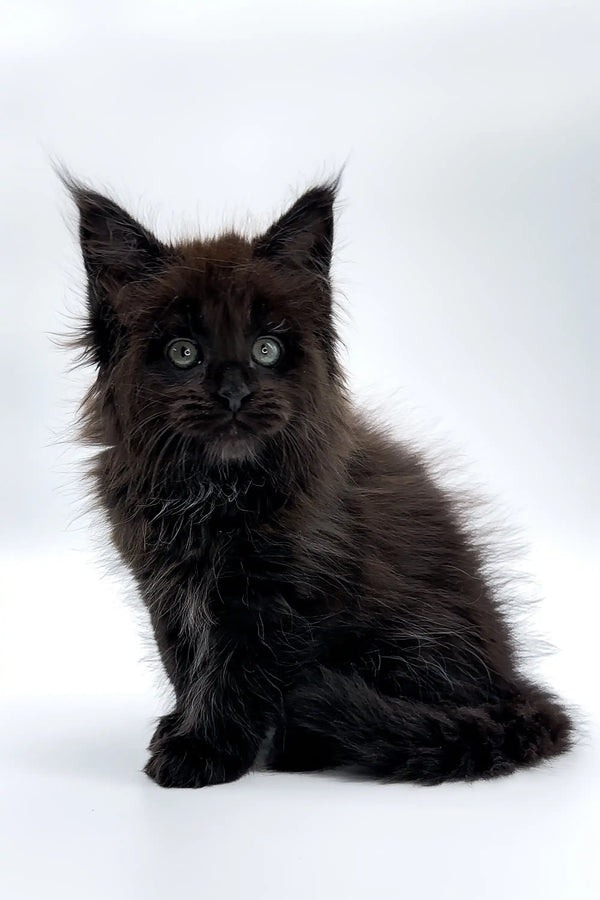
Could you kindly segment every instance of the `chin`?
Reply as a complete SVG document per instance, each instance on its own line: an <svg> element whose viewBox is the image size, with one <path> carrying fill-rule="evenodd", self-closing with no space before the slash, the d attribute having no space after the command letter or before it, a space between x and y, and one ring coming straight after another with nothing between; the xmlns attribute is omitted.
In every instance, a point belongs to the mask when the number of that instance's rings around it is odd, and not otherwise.
<svg viewBox="0 0 600 900"><path fill-rule="evenodd" d="M241 464L256 461L268 440L280 430L279 423L271 423L271 427L262 427L258 435L251 424L239 419L229 421L207 439L204 445L204 454L210 464L217 466L225 464Z"/></svg>
<svg viewBox="0 0 600 900"><path fill-rule="evenodd" d="M215 440L211 441L205 448L205 452L210 462L214 464L235 463L240 463L250 461L257 458L258 454L259 442L255 436L251 435L233 435L229 436L221 436Z"/></svg>

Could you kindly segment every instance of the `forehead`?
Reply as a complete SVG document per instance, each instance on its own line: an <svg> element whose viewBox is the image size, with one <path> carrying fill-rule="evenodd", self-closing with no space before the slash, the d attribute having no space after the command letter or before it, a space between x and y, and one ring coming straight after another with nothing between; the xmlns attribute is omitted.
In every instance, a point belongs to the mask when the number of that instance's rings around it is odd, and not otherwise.
<svg viewBox="0 0 600 900"><path fill-rule="evenodd" d="M250 331L269 320L281 319L293 314L294 303L288 286L277 278L275 273L253 258L251 244L237 235L228 235L209 242L198 241L178 246L176 259L165 276L158 313L163 321L178 322L184 320L202 330L219 334L233 330Z"/></svg>

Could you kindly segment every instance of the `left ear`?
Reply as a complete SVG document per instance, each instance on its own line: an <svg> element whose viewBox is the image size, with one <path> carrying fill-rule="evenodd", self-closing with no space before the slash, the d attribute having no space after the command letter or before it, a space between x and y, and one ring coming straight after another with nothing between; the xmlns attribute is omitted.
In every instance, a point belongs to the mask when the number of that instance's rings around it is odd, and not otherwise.
<svg viewBox="0 0 600 900"><path fill-rule="evenodd" d="M255 241L254 250L255 255L264 258L270 258L283 264L301 268L312 268L319 274L328 276L331 262L334 226L334 203L338 184L336 180L325 184L312 188L300 197L286 213Z"/></svg>

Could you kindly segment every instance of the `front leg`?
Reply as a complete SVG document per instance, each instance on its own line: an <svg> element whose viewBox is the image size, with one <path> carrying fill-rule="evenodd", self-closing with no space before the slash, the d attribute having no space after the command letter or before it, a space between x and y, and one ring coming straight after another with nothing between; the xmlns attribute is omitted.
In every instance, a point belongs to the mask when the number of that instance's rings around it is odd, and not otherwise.
<svg viewBox="0 0 600 900"><path fill-rule="evenodd" d="M250 769L268 729L280 716L281 698L276 673L272 671L273 660L266 660L265 648L253 635L252 624L248 622L243 637L233 638L230 633L214 630L199 644L197 657L185 672L177 671L176 709L161 719L149 747L151 755L144 771L162 787L199 787L236 780Z"/></svg>
<svg viewBox="0 0 600 900"><path fill-rule="evenodd" d="M253 763L255 755L254 748L251 744L239 745L234 753L226 753L223 748L217 748L200 734L183 730L177 712L163 717L160 722L149 747L151 755L144 769L145 773L162 787L184 787L195 788L234 781L246 773Z"/></svg>
<svg viewBox="0 0 600 900"><path fill-rule="evenodd" d="M289 641L279 608L281 594L261 583L260 589L244 578L221 577L216 588L203 604L191 606L198 594L198 573L191 573L189 581L158 597L147 598L159 650L175 692L175 710L161 719L149 747L151 755L144 771L160 785L168 787L199 787L236 780L250 769L269 728L281 720L283 655L278 650L282 640Z"/></svg>
<svg viewBox="0 0 600 900"><path fill-rule="evenodd" d="M261 738L254 732L245 734L240 732L231 743L224 742L222 736L198 727L191 729L185 724L185 716L173 711L161 719L149 746L150 757L144 769L145 773L162 787L184 787L195 788L237 780L251 768L255 760Z"/></svg>

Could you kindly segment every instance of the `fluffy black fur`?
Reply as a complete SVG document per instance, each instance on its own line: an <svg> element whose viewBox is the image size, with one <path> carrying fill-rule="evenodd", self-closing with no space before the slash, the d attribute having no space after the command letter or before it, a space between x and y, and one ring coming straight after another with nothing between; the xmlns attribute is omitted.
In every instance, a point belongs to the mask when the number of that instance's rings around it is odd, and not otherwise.
<svg viewBox="0 0 600 900"><path fill-rule="evenodd" d="M174 710L159 721L145 772L162 786L195 787L235 780L250 769L267 734L273 734L267 765L276 770L306 770L348 765L379 778L427 783L495 776L555 755L569 747L571 724L561 704L518 672L512 638L480 553L461 521L458 509L412 450L387 436L352 408L338 363L329 274L336 184L309 189L264 235L252 240L230 232L212 240L164 244L107 198L71 181L67 182L80 212L80 239L88 282L88 313L79 342L98 375L83 405L84 438L100 447L92 470L97 496L109 519L114 543L134 576L151 618L158 647L175 694ZM195 363L186 369L173 364L167 348L181 338ZM259 355L271 353L273 341L281 356L269 367Z"/></svg>

